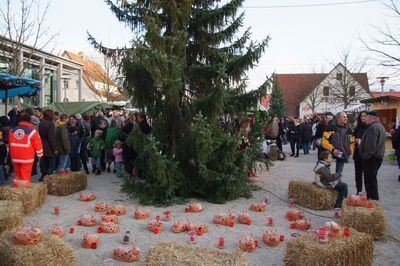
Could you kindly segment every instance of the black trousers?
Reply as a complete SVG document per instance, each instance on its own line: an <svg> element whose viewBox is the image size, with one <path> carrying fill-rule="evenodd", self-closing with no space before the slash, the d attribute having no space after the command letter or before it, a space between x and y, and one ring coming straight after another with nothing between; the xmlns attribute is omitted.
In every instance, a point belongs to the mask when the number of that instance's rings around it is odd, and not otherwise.
<svg viewBox="0 0 400 266"><path fill-rule="evenodd" d="M363 172L364 174L362 159L357 157L354 157L355 174L355 178L356 188L357 192L362 192L363 186Z"/></svg>
<svg viewBox="0 0 400 266"><path fill-rule="evenodd" d="M365 185L367 196L368 199L377 200L379 200L377 177L378 171L382 163L383 159L381 158L369 158L371 159L363 160L363 163L362 161L365 178Z"/></svg>
<svg viewBox="0 0 400 266"><path fill-rule="evenodd" d="M337 185L333 188L336 190L337 190L339 195L338 196L335 206L335 208L341 208L342 206L343 199L347 197L348 193L348 188L347 184L341 181L339 181Z"/></svg>
<svg viewBox="0 0 400 266"><path fill-rule="evenodd" d="M79 157L71 157L70 155L71 165L71 171L76 172L80 170L79 161Z"/></svg>
<svg viewBox="0 0 400 266"><path fill-rule="evenodd" d="M295 154L297 155L296 156L300 155L299 154L300 146L300 140L296 139L290 139L290 144L292 155ZM296 153L295 152L295 147L296 149Z"/></svg>
<svg viewBox="0 0 400 266"><path fill-rule="evenodd" d="M56 166L56 157L42 157L40 160L41 177L43 178L44 176L53 174L55 170Z"/></svg>

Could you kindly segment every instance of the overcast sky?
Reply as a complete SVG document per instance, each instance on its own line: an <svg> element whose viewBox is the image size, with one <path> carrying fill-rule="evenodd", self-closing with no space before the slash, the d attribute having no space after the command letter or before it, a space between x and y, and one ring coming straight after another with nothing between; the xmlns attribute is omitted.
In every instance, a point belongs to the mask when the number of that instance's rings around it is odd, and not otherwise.
<svg viewBox="0 0 400 266"><path fill-rule="evenodd" d="M371 54L366 52L359 39L360 36L368 40L375 32L371 25L379 26L385 23L392 23L393 19L381 0L365 2L353 0L247 0L244 7L245 17L244 28L251 27L253 40L260 40L269 35L271 39L270 45L257 67L249 72L249 88L255 88L264 81L265 75L269 75L274 72L286 73L318 72L331 70L331 63L338 63L340 51L351 47L351 57L356 58L371 57ZM54 32L60 32L57 41L57 50L61 51L65 49L75 52L83 51L86 55L96 59L101 58L90 46L87 41L86 31L88 31L109 47L129 45L132 35L115 17L105 3L101 0L52 0L48 19L48 23ZM392 75L389 70L378 68L373 60L369 60L366 66L371 82L375 82L376 77L383 74ZM345 2L360 2L352 4L297 7L286 7L290 6L339 3ZM388 87L394 88L396 78L392 78L388 83ZM371 88L377 88L375 84Z"/></svg>

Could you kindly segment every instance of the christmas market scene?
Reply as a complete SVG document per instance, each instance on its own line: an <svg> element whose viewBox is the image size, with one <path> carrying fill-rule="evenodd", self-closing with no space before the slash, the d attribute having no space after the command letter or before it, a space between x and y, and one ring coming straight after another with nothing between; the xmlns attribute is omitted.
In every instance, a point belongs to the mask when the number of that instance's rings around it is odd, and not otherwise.
<svg viewBox="0 0 400 266"><path fill-rule="evenodd" d="M117 265L241 265L281 265L292 266L315 265L400 265L400 122L399 35L400 1L394 0L297 0L75 0L65 1L43 0L3 0L0 6L0 265L58 266Z"/></svg>

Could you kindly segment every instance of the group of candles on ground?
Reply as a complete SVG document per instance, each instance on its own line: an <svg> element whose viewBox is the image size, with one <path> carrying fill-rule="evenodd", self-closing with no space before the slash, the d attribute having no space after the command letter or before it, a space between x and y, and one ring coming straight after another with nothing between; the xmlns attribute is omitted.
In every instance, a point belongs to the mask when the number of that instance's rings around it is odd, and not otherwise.
<svg viewBox="0 0 400 266"><path fill-rule="evenodd" d="M100 202L95 204L95 211L103 213L101 223L97 230L98 233L116 233L120 232L118 216L126 214L126 208L122 205L114 205L109 203ZM330 221L314 233L320 243L327 243L332 239L350 236L350 229L347 227L343 229L336 222ZM196 243L196 236L201 236L208 231L208 226L204 224L194 224L180 220L173 223L171 230L175 233L189 232L189 243ZM311 229L311 224L309 220L305 218L303 210L294 209L294 199L289 199L290 208L285 215L286 219L290 221L290 228L302 231L307 231ZM140 256L140 252L139 248L126 246L114 249L113 254L114 259L127 262L131 262L139 260ZM268 246L274 247L286 239L283 235L278 234L276 230L271 229L262 234L262 241ZM238 244L239 248L246 252L251 252L260 246L258 242L252 235L245 235L240 238ZM228 213L219 213L215 215L213 220L214 224L233 227L235 223L235 215L230 212ZM154 220L150 220L147 225L148 230L157 235L165 229L160 215L157 215ZM99 237L94 234L85 234L82 245L87 248L97 249L99 242ZM88 226L94 226L98 224L95 216L90 214L85 214L78 220L77 225ZM250 210L257 212L264 212L269 199L265 198L263 202L251 204ZM238 215L238 223L251 225L251 219L248 211L244 211ZM149 211L143 209L137 208L134 214L134 219L148 219L150 215ZM185 208L185 212L196 213L203 211L202 205L198 203L192 203ZM222 235L215 244L216 248L225 248L225 239ZM80 200L87 201L91 201L95 199L95 194L86 195L80 194ZM130 244L130 232L126 230L121 241L125 244ZM57 225L53 229L53 233L61 237L65 235L61 227ZM164 211L163 221L171 221L171 211ZM267 222L267 226L274 226L274 218L268 215ZM58 207L54 207L54 214L59 215L60 211ZM292 238L301 235L298 233L291 233ZM74 233L74 229L72 226L69 230L70 235ZM372 204L366 204L365 207L372 208ZM336 213L341 210L335 210Z"/></svg>

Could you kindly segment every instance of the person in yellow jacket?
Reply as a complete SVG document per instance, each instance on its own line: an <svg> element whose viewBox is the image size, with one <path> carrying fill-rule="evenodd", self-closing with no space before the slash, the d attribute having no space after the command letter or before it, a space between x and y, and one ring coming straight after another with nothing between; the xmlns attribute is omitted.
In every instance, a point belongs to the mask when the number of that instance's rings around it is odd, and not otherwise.
<svg viewBox="0 0 400 266"><path fill-rule="evenodd" d="M336 159L336 173L343 173L344 164L347 163L354 149L354 138L352 130L347 126L347 116L345 112L341 112L336 115L336 120L329 125L327 130L323 133L322 142L322 147L326 150L332 153L332 157Z"/></svg>

